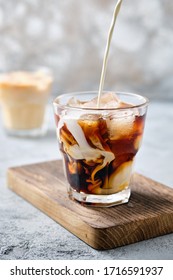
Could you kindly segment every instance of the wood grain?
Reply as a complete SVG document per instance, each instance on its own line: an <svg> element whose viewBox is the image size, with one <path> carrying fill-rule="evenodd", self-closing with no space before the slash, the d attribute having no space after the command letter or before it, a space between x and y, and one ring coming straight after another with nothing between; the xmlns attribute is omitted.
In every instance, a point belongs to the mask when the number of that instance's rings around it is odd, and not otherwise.
<svg viewBox="0 0 173 280"><path fill-rule="evenodd" d="M97 208L85 207L76 202L69 199L66 190L66 183L63 173L61 161L51 161L11 168L8 169L7 178L9 188L32 204L82 240L95 249L109 249L137 242L158 236L173 232L173 190L157 182L138 174L134 174L132 186L132 194L129 203L109 208Z"/></svg>

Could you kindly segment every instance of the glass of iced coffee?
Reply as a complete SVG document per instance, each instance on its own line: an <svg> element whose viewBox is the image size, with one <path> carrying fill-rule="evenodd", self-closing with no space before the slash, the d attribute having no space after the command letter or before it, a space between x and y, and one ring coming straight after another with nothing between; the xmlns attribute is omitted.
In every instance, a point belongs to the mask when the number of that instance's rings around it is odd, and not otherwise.
<svg viewBox="0 0 173 280"><path fill-rule="evenodd" d="M97 103L98 97L98 92L77 92L79 93L64 94L57 97L53 103L59 147L62 154L65 175L67 182L69 197L85 205L103 207L107 207L128 202L131 193L130 188L135 156L140 147L143 134L148 102L147 98L137 94L118 92L103 92L100 100L99 107Z"/></svg>
<svg viewBox="0 0 173 280"><path fill-rule="evenodd" d="M51 92L51 88L53 80L51 73L41 70L36 71L16 71L12 72L4 73L0 75L0 103L2 110L2 116L4 128L7 134L15 136L24 136L33 137L43 135L45 134L47 129L46 118L46 109L49 97Z"/></svg>

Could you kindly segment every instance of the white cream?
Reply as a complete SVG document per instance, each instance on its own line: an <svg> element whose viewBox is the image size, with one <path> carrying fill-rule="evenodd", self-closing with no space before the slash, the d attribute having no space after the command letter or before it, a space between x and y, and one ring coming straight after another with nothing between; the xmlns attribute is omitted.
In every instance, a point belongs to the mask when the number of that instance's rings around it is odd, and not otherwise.
<svg viewBox="0 0 173 280"><path fill-rule="evenodd" d="M99 159L103 159L101 163L96 166L91 175L91 182L95 183L95 176L98 171L102 169L113 160L115 159L115 157L113 153L109 151L105 151L100 142L100 145L102 149L92 148L88 143L86 139L83 131L79 124L78 124L76 119L67 119L69 118L62 119L61 117L57 131L60 131L60 128L64 125L62 124L66 124L67 128L76 140L77 144L71 145L64 145L64 149L66 153L74 159L79 160L86 160L86 163L92 161L97 163ZM60 134L57 136L60 137Z"/></svg>
<svg viewBox="0 0 173 280"><path fill-rule="evenodd" d="M90 146L86 140L84 133L82 129L75 119L65 119L65 123L68 129L78 143L74 145L69 147L68 151L69 155L75 159L84 159L87 161L91 161L91 160L95 161L103 156L105 164L108 163L110 163L115 157L113 153L108 151L98 149L90 147Z"/></svg>

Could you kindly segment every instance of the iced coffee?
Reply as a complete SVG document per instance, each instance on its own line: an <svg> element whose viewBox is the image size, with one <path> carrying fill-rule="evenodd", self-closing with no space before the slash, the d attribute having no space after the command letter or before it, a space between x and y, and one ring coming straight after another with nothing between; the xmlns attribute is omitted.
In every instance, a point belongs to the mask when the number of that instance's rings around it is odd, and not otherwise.
<svg viewBox="0 0 173 280"><path fill-rule="evenodd" d="M2 110L2 115L3 119L4 127L8 134L20 136L36 136L44 133L46 128L45 125L45 114L47 102L51 91L52 80L52 76L47 72L41 70L34 72L22 71L18 71L6 73L0 75L0 103Z"/></svg>
<svg viewBox="0 0 173 280"><path fill-rule="evenodd" d="M130 183L135 157L140 147L144 128L146 112L148 103L147 99L139 95L124 93L117 93L107 92L102 94L99 109L97 106L97 92L88 92L85 93L67 94L57 97L54 103L55 116L59 146L63 156L64 168L68 186L69 196L85 204L95 206L110 206L127 202L130 196Z"/></svg>
<svg viewBox="0 0 173 280"><path fill-rule="evenodd" d="M102 67L99 88L97 92L91 92L67 94L57 97L54 103L55 118L57 127L57 135L59 144L63 157L65 174L68 182L68 190L70 197L84 204L95 206L110 206L127 202L130 196L130 182L135 156L138 151L141 144L148 102L147 99L139 95L127 93L116 93L103 91L109 51L116 20L123 0L118 0L114 10L113 16L108 34Z"/></svg>

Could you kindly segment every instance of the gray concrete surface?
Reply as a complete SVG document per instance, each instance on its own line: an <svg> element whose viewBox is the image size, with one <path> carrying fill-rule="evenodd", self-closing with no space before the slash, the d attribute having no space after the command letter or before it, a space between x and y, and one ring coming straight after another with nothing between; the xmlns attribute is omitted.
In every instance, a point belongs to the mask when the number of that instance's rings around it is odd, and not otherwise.
<svg viewBox="0 0 173 280"><path fill-rule="evenodd" d="M48 160L57 159L60 157L56 140L55 130L52 109L49 107L49 130L45 137L38 139L22 139L6 136L3 130L1 121L0 124L0 259L78 259L161 259L173 259L173 234L170 234L145 241L122 247L106 251L97 251L91 248L38 210L8 189L6 183L6 172L8 167ZM172 104L166 103L151 103L149 108L142 148L138 154L136 164L136 171L141 173L167 185L173 188L173 172L172 168L173 164L173 115Z"/></svg>

